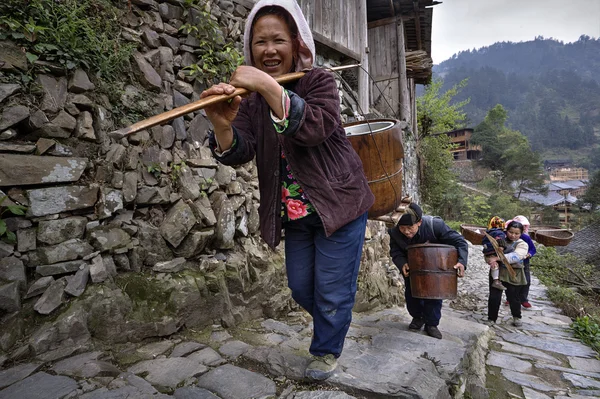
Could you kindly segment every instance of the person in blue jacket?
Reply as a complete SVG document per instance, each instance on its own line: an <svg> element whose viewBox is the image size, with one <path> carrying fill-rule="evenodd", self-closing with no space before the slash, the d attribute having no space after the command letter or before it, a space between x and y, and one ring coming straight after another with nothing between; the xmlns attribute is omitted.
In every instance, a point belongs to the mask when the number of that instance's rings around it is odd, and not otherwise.
<svg viewBox="0 0 600 399"><path fill-rule="evenodd" d="M421 299L412 297L409 277L408 254L408 246L417 244L430 243L440 243L454 246L458 253L458 262L453 266L457 271L458 277L464 277L468 258L468 244L464 237L446 225L441 218L427 215L423 215L421 208L416 203L411 203L406 212L399 220L396 226L387 230L390 237L390 255L395 265L402 271L405 282L405 298L408 312L413 317L408 330L418 331L425 326L425 332L430 336L442 340L442 335L438 328L441 317L442 299Z"/></svg>

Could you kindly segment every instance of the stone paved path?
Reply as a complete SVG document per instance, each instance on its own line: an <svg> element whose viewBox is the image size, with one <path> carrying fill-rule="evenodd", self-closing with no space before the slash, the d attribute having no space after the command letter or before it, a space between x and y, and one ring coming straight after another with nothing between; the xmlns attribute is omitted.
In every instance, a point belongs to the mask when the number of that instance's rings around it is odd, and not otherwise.
<svg viewBox="0 0 600 399"><path fill-rule="evenodd" d="M445 301L440 329L444 336L442 341L406 330L410 319L405 309L395 308L355 316L336 375L322 385L302 382L302 372L309 360L307 353L311 334L310 323L301 311L284 320L264 320L233 330L225 330L217 326L207 333L195 335L191 330L161 341L123 346L81 354L52 363L33 361L21 364L4 363L0 375L0 399L121 399L170 398L187 399L314 398L331 399L392 397L409 398L498 398L555 399L600 397L600 362L592 350L575 339L568 328L570 321L546 299L545 290L534 277L530 298L533 308L523 313L523 327L512 327L508 307L502 306L499 323L491 328L484 325L487 295L487 267L480 256L481 246L470 246L471 256L467 277L459 280L459 297L451 302Z"/></svg>
<svg viewBox="0 0 600 399"><path fill-rule="evenodd" d="M489 343L489 349L486 360L487 370L487 387L491 398L559 399L600 397L600 362L597 358L598 354L575 338L569 327L571 320L567 317L547 299L546 288L533 276L529 298L532 308L528 309L523 308L523 326L518 328L513 326L509 307L502 304L498 323L492 327L495 334ZM487 302L488 284L487 267L478 254L481 246L470 246L469 276L461 281L459 298L476 297L478 301L471 311L452 311L457 317L482 322L487 319Z"/></svg>

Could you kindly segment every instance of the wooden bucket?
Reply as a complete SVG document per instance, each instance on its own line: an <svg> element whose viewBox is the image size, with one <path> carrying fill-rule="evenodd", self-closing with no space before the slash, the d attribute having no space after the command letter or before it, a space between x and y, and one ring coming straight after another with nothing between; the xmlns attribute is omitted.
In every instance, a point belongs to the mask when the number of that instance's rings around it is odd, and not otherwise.
<svg viewBox="0 0 600 399"><path fill-rule="evenodd" d="M366 121L356 122L344 125L346 134L354 149L358 154L362 162L364 171L368 181L369 186L375 197L375 202L368 212L369 218L376 218L394 211L401 205L402 187L402 170L404 153L402 143L402 131L399 121L392 119L378 119Z"/></svg>
<svg viewBox="0 0 600 399"><path fill-rule="evenodd" d="M456 248L450 245L438 244L420 244L408 246L408 263L410 271L409 274L412 296L416 298L429 299L455 299L457 295L457 272L453 267L458 261L458 254Z"/></svg>

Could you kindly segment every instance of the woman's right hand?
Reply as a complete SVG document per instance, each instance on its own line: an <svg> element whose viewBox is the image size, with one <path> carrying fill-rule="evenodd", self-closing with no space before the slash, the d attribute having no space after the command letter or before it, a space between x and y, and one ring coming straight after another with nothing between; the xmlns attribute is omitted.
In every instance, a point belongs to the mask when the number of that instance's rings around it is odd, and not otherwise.
<svg viewBox="0 0 600 399"><path fill-rule="evenodd" d="M220 131L226 131L230 130L231 125L237 114L242 99L239 95L228 101L222 101L204 108L208 118L213 125L217 134ZM229 95L235 92L236 88L230 84L224 83L219 83L202 92L200 96L201 99L213 95L220 95L224 94Z"/></svg>
<svg viewBox="0 0 600 399"><path fill-rule="evenodd" d="M402 272L404 276L404 277L408 277L409 275L409 267L407 263L405 263L402 267Z"/></svg>

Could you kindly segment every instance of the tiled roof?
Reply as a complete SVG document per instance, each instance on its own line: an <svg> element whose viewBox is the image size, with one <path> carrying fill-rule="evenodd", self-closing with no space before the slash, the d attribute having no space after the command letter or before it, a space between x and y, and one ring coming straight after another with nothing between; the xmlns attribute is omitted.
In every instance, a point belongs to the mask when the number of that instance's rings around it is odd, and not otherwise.
<svg viewBox="0 0 600 399"><path fill-rule="evenodd" d="M548 184L548 187L549 191L557 191L567 189L576 189L588 185L582 180L569 180L567 181L555 181L551 183Z"/></svg>
<svg viewBox="0 0 600 399"><path fill-rule="evenodd" d="M564 247L558 247L558 252L562 254L570 253L589 264L600 266L600 240L600 222L596 222L575 233L574 236L568 246Z"/></svg>
<svg viewBox="0 0 600 399"><path fill-rule="evenodd" d="M557 191L566 189L570 189L575 188L567 184L564 183L566 182L554 182L549 184L548 189L551 191Z"/></svg>
<svg viewBox="0 0 600 399"><path fill-rule="evenodd" d="M522 200L528 200L541 205L548 206L553 206L562 203L565 199L565 197L554 191L549 191L547 195L536 193L529 193L525 192L521 193L520 198ZM577 202L577 198L569 194L568 194L566 198L567 202L574 204Z"/></svg>
<svg viewBox="0 0 600 399"><path fill-rule="evenodd" d="M580 187L587 186L590 180L584 179L580 180L572 180L564 181L563 183L569 184L570 186L578 188Z"/></svg>

